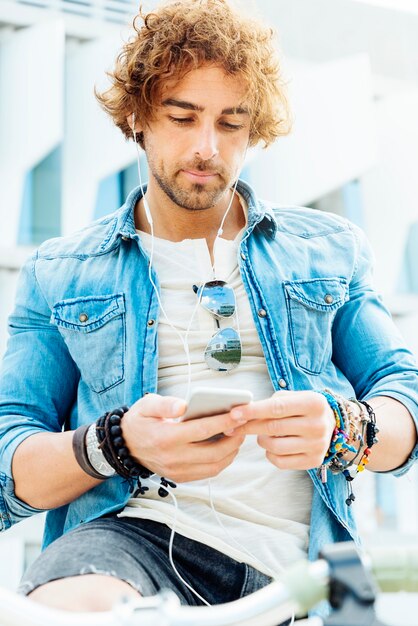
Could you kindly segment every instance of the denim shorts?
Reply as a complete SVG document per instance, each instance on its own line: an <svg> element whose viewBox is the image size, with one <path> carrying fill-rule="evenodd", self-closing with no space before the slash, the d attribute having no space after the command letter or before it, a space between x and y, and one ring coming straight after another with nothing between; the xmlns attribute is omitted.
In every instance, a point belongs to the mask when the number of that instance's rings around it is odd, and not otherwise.
<svg viewBox="0 0 418 626"><path fill-rule="evenodd" d="M163 588L172 589L184 605L202 605L201 601L192 593L176 575L169 561L168 550L171 531L166 525L153 521L130 518L119 518L113 514L81 525L53 542L35 561L25 573L18 590L20 594L27 595L39 586L54 580L85 574L101 574L113 576L128 583L143 596L153 595ZM210 604L226 603L241 598L271 583L271 578L248 565L237 561L212 548L176 533L173 545L173 558L175 566L183 578Z"/></svg>

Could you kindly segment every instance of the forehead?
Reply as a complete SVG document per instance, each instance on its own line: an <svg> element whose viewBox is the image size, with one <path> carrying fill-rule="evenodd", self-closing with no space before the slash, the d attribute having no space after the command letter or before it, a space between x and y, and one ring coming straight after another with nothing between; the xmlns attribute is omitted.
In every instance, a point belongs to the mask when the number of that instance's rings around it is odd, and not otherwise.
<svg viewBox="0 0 418 626"><path fill-rule="evenodd" d="M191 103L197 106L203 110L212 109L218 109L221 111L225 109L236 108L245 106L245 88L241 77L227 74L223 68L216 66L203 66L196 69L190 70L184 77L179 80L174 79L169 81L162 86L160 94L160 104L164 103L167 99L172 99Z"/></svg>

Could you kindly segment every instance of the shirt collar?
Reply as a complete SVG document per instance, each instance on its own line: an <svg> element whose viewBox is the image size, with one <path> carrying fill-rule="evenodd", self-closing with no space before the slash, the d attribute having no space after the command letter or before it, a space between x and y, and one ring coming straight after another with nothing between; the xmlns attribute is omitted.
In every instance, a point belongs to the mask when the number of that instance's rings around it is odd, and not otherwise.
<svg viewBox="0 0 418 626"><path fill-rule="evenodd" d="M111 247L119 237L130 239L138 237L135 226L134 217L135 206L142 196L142 191L140 185L131 191L122 207L115 213L115 217L110 223L106 236L100 247L102 251ZM270 207L259 201L257 199L253 190L246 182L239 180L237 187L237 191L243 196L248 206L248 217L247 232L252 230L256 227L264 234L270 238L274 238L277 230L277 226L273 211ZM144 185L144 191L146 191L146 185Z"/></svg>

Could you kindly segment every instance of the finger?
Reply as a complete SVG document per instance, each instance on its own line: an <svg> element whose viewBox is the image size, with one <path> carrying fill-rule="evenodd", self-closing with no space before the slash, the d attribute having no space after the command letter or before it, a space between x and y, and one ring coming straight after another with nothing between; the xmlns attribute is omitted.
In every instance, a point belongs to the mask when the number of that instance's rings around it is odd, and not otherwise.
<svg viewBox="0 0 418 626"><path fill-rule="evenodd" d="M193 448L192 444L202 444L213 447L219 443L215 441L207 441L216 435L223 434L223 430L231 427L232 421L228 413L217 417L201 418L184 422L173 422L150 417L134 416L124 422L129 426L132 421L139 429L140 439L124 437L128 447L133 451L138 448L137 456L142 459L144 465L147 465L146 461L151 462L155 465L163 460L170 463L174 461L176 465L190 462L190 455ZM237 435L237 439L244 440L244 435ZM133 432L139 432L134 427Z"/></svg>
<svg viewBox="0 0 418 626"><path fill-rule="evenodd" d="M266 457L269 461L279 469L284 470L309 470L317 466L311 461L307 455L303 454L290 455L280 456L267 452Z"/></svg>
<svg viewBox="0 0 418 626"><path fill-rule="evenodd" d="M194 481L217 476L221 472L233 462L236 456L238 451L236 450L221 460L213 463L204 463L198 462L194 464L182 465L182 467L173 467L172 472L168 471L163 474L178 483Z"/></svg>
<svg viewBox="0 0 418 626"><path fill-rule="evenodd" d="M310 430L312 419L305 417L291 417L291 418L256 420L249 421L245 424L234 429L234 434L248 435L251 434L263 435L275 437L300 436Z"/></svg>
<svg viewBox="0 0 418 626"><path fill-rule="evenodd" d="M250 420L260 420L272 418L279 419L290 417L317 414L322 412L326 406L326 401L323 395L312 391L281 391L275 393L273 396L264 400L254 402L232 409L231 415L235 417Z"/></svg>
<svg viewBox="0 0 418 626"><path fill-rule="evenodd" d="M306 454L309 450L309 442L302 437L296 437L292 436L284 437L279 437L259 436L257 439L258 445L268 451L278 456L282 456L302 454Z"/></svg>
<svg viewBox="0 0 418 626"><path fill-rule="evenodd" d="M167 462L173 465L185 465L218 463L230 455L238 451L245 438L241 436L237 436L232 438L223 438L216 441L189 443L185 444L180 447L176 447L175 451L171 456L171 460Z"/></svg>
<svg viewBox="0 0 418 626"><path fill-rule="evenodd" d="M185 401L180 398L171 396L163 396L156 394L146 394L131 407L130 411L133 411L143 416L149 416L170 419L176 418L182 415L185 411L187 405Z"/></svg>
<svg viewBox="0 0 418 626"><path fill-rule="evenodd" d="M180 450L182 454L177 454L167 461L167 466L166 475L172 475L180 470L184 472L183 467L187 471L194 473L196 466L206 467L210 465L219 465L219 470L229 464L230 460L238 454L240 446L243 440L243 437L236 437L235 441L226 438L215 443L186 445Z"/></svg>
<svg viewBox="0 0 418 626"><path fill-rule="evenodd" d="M224 432L232 429L238 425L245 423L245 420L238 421L232 418L229 412L220 415L205 417L169 425L177 429L177 431L172 431L179 443L196 442L202 442Z"/></svg>
<svg viewBox="0 0 418 626"><path fill-rule="evenodd" d="M239 449L245 438L244 436L236 436L232 437L223 437L216 441L202 442L196 443L192 445L193 454L190 458L192 462L216 462L220 461Z"/></svg>

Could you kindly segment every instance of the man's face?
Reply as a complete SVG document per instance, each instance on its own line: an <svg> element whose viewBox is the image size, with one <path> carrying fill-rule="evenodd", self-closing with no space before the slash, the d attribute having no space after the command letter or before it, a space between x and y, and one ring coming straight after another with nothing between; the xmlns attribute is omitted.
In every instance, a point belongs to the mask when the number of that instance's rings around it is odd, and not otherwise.
<svg viewBox="0 0 418 626"><path fill-rule="evenodd" d="M150 185L160 189L177 205L186 209L199 210L211 208L221 201L238 176L242 167L249 140L250 118L243 102L244 93L242 83L239 78L226 75L223 69L215 66L205 66L189 72L180 82L173 81L164 86L155 118L141 128L144 134L145 149L150 171Z"/></svg>

